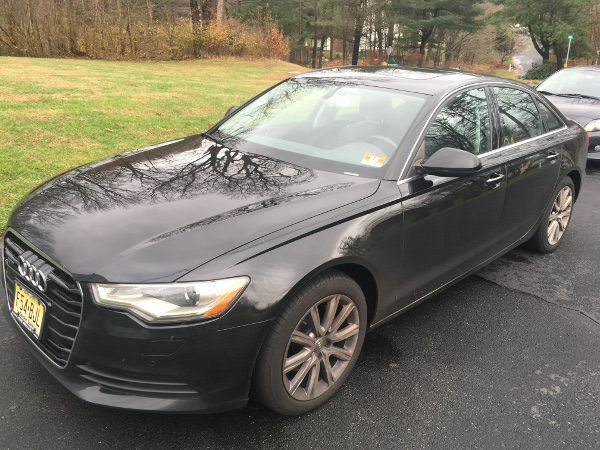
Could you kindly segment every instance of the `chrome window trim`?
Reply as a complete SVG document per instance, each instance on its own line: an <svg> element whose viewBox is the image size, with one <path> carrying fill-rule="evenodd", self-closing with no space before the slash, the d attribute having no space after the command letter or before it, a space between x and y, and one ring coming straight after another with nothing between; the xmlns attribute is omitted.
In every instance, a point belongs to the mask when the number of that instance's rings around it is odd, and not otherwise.
<svg viewBox="0 0 600 450"><path fill-rule="evenodd" d="M2 273L4 280L4 290L6 298L8 310L17 327L36 349L41 354L55 367L60 370L66 369L69 363L72 353L72 349L66 362L63 368L49 357L28 334L17 321L10 307L10 303L7 289L4 251L6 235L9 232L16 236L49 261L61 270L62 270L74 279L69 271L63 268L63 266L57 263L51 258L48 257L35 246L13 229L9 228L5 232L2 242L2 250L1 254L2 258ZM75 280L77 286L81 295L82 303L82 311L78 327L74 339L74 344L76 341L80 330L83 317L83 308L84 298L83 291L79 282Z"/></svg>
<svg viewBox="0 0 600 450"><path fill-rule="evenodd" d="M411 151L402 168L401 173L397 181L398 186L399 185L422 176L421 175L408 178L402 178L406 175L408 166L417 151L418 144L422 139L434 116L440 107L450 98L460 92L472 89L491 87L507 87L522 91L530 95L532 94L511 83L501 82L481 82L470 85L460 87L445 95L437 104L428 118L417 139L413 145ZM548 136L568 128L559 116L559 118L563 124L563 127L516 143L501 147L495 150L492 150L481 155L475 155L480 159L497 153L518 145L544 137ZM540 98L548 108L547 100L542 98L543 96L536 93L536 98Z"/></svg>
<svg viewBox="0 0 600 450"><path fill-rule="evenodd" d="M504 150L509 149L521 144L533 141L540 138L550 136L564 130L567 126L563 126L563 127L546 133L511 144L504 146L481 155L477 155L478 159L482 159L490 155L495 154L501 151L506 151Z"/></svg>

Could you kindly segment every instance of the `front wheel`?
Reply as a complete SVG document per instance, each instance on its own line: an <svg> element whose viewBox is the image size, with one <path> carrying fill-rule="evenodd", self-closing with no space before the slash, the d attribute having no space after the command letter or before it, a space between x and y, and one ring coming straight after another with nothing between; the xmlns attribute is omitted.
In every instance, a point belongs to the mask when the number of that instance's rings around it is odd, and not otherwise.
<svg viewBox="0 0 600 450"><path fill-rule="evenodd" d="M337 392L348 376L357 359L363 343L366 330L367 310L364 295L357 283L340 272L330 271L313 279L292 296L278 316L265 340L258 359L253 380L253 395L268 407L281 414L292 415L305 413L322 405Z"/></svg>
<svg viewBox="0 0 600 450"><path fill-rule="evenodd" d="M565 177L555 190L553 194L553 202L546 209L540 225L538 229L527 244L528 247L540 253L549 253L554 251L561 243L571 218L575 196L574 184L570 177Z"/></svg>

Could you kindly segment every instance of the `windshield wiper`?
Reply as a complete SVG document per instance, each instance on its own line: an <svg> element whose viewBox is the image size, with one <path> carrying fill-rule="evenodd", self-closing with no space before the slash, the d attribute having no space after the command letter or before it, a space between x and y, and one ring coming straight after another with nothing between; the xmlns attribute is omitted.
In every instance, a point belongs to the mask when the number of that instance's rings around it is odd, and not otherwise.
<svg viewBox="0 0 600 450"><path fill-rule="evenodd" d="M567 93L551 93L551 95L555 95L560 96L572 98L585 98L589 99L600 100L600 98L583 94ZM542 91L537 91L540 92L545 93Z"/></svg>
<svg viewBox="0 0 600 450"><path fill-rule="evenodd" d="M222 146L224 146L224 145L223 141L218 138L207 132L203 132L205 133L201 133L201 136L206 137L210 139L216 143Z"/></svg>

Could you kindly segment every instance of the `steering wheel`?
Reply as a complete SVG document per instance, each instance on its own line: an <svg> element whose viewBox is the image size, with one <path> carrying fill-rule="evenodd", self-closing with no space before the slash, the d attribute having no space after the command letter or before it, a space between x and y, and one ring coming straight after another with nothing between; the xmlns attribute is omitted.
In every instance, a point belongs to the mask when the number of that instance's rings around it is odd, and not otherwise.
<svg viewBox="0 0 600 450"><path fill-rule="evenodd" d="M389 138L385 136L381 135L373 135L367 137L362 140L364 142L370 142L377 146L384 151L388 150L395 151L397 147L397 144ZM385 146L380 145L378 144L385 143Z"/></svg>

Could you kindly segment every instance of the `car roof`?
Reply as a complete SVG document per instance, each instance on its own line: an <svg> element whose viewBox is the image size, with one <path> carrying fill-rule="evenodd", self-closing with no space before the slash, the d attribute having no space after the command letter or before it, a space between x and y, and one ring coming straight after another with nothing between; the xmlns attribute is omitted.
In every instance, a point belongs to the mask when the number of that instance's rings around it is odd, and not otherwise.
<svg viewBox="0 0 600 450"><path fill-rule="evenodd" d="M323 78L343 80L353 83L390 88L434 96L460 87L483 82L498 83L508 83L521 87L525 84L503 78L458 70L430 68L397 66L343 66L337 67L320 69L299 74L291 78Z"/></svg>

